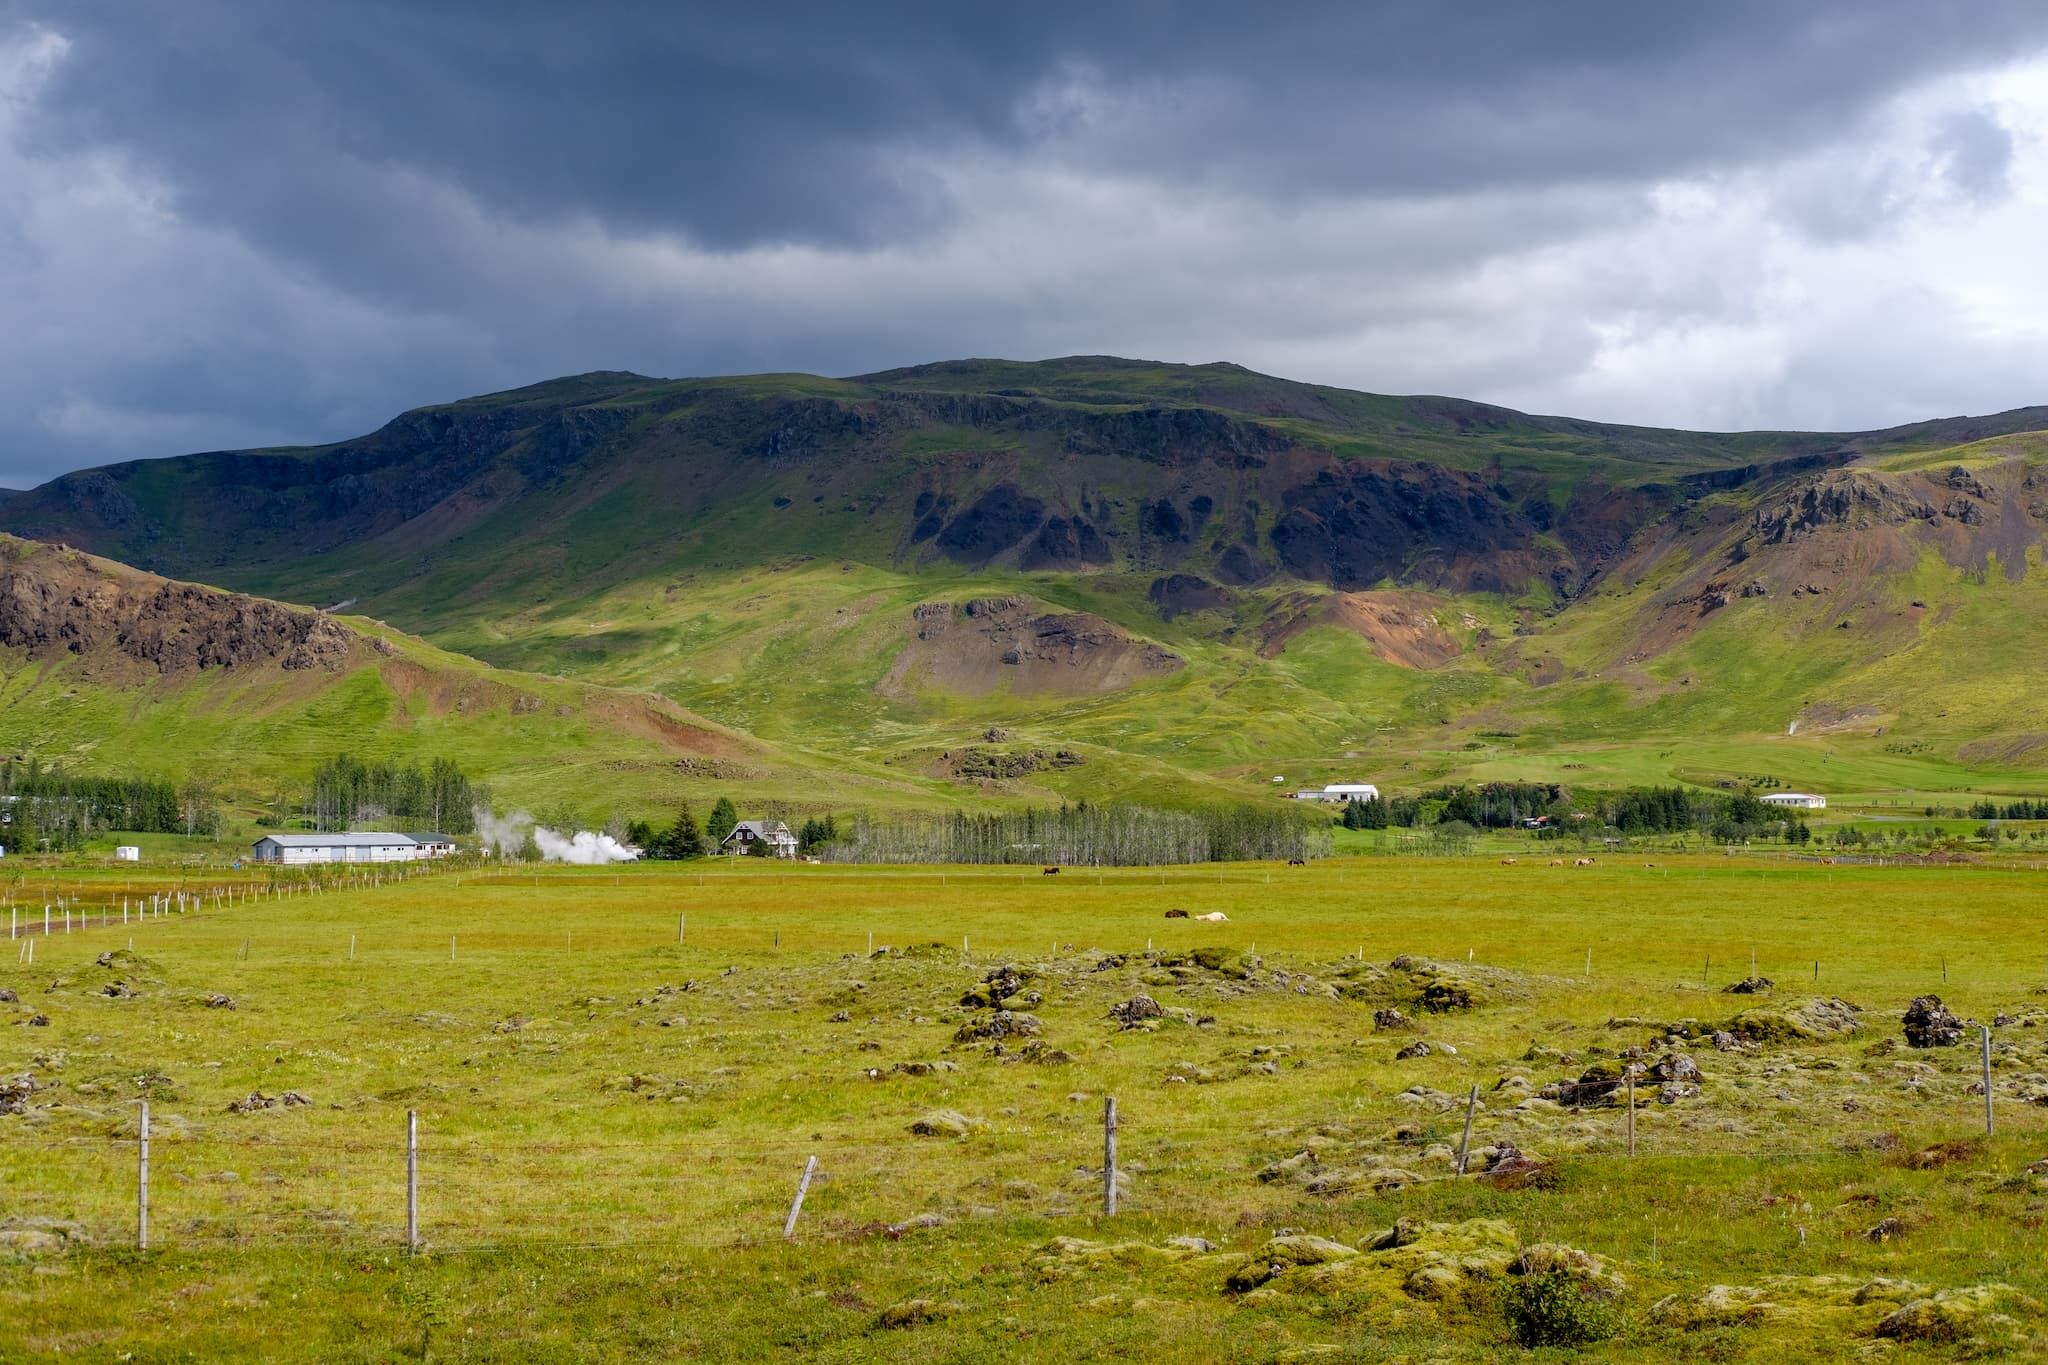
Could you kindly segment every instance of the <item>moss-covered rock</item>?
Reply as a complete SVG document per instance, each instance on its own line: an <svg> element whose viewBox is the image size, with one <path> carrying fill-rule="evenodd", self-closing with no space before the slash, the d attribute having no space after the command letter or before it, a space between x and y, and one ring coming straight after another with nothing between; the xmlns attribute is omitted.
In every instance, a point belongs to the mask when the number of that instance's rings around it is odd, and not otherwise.
<svg viewBox="0 0 2048 1365"><path fill-rule="evenodd" d="M1275 1237L1249 1255L1244 1263L1227 1278L1226 1285L1232 1291L1243 1293L1260 1287L1288 1272L1302 1267L1323 1265L1357 1256L1357 1249L1323 1237L1305 1234L1290 1234Z"/></svg>
<svg viewBox="0 0 2048 1365"><path fill-rule="evenodd" d="M1996 1347L2019 1348L2026 1335L2015 1313L2038 1317L2042 1306L2006 1284L1988 1284L1940 1291L1932 1295L1911 1300L1885 1316L1876 1327L1878 1337L1899 1341L1949 1345L1968 1343L1981 1348Z"/></svg>
<svg viewBox="0 0 2048 1365"><path fill-rule="evenodd" d="M18 1217L0 1221L0 1262L32 1260L42 1256L60 1254L74 1247L89 1245L91 1241L82 1224L67 1220L43 1217Z"/></svg>
<svg viewBox="0 0 2048 1365"><path fill-rule="evenodd" d="M1659 1326L1685 1331L1755 1325L1781 1312L1760 1287L1718 1284L1696 1294L1673 1294L1657 1301L1650 1309L1649 1319Z"/></svg>
<svg viewBox="0 0 2048 1365"><path fill-rule="evenodd" d="M966 1115L954 1110L933 1110L909 1124L909 1132L917 1136L962 1138L985 1126L985 1121Z"/></svg>
<svg viewBox="0 0 2048 1365"><path fill-rule="evenodd" d="M1261 1293L1301 1294L1412 1308L1478 1307L1481 1292L1510 1272L1520 1253L1515 1228L1501 1220L1480 1219L1449 1223L1404 1219L1370 1239L1358 1252L1318 1238L1289 1264L1286 1257L1261 1250L1233 1278L1232 1288L1263 1287Z"/></svg>
<svg viewBox="0 0 2048 1365"><path fill-rule="evenodd" d="M1795 1005L1781 1007L1761 1006L1742 1011L1727 1023L1725 1031L1740 1039L1758 1043L1824 1042L1852 1036L1862 1029L1860 1008L1838 998L1815 997Z"/></svg>
<svg viewBox="0 0 2048 1365"><path fill-rule="evenodd" d="M1028 1257L1025 1265L1042 1280L1051 1282L1086 1274L1111 1270L1138 1273L1190 1263L1213 1252L1213 1247L1204 1239L1186 1236L1171 1238L1159 1245L1136 1241L1105 1243L1064 1236L1054 1239Z"/></svg>
<svg viewBox="0 0 2048 1365"><path fill-rule="evenodd" d="M1867 1338L1873 1334L1890 1340L1952 1346L1964 1343L1981 1350L2020 1350L2039 1327L2040 1305L2008 1286L1994 1284L1929 1293L1924 1287L1909 1280L1886 1278L1866 1279L1842 1275L1770 1276L1753 1286L1716 1285L1698 1293L1669 1295L1651 1307L1647 1319L1657 1326L1684 1332L1751 1327L1798 1333L1807 1340Z"/></svg>

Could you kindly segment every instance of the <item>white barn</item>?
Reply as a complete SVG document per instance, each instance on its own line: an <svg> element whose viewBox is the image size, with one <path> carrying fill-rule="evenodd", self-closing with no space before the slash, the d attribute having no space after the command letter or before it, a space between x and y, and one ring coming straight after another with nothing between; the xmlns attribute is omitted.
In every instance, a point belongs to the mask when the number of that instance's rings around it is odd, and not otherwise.
<svg viewBox="0 0 2048 1365"><path fill-rule="evenodd" d="M253 861L292 865L336 862L351 863L381 863L413 860L421 856L418 844L409 835L387 832L355 832L351 833L290 833L265 835L252 845Z"/></svg>
<svg viewBox="0 0 2048 1365"><path fill-rule="evenodd" d="M1379 798L1379 791L1376 785L1364 783L1332 783L1317 791L1300 791L1295 794L1295 799L1342 804L1353 800L1364 802Z"/></svg>
<svg viewBox="0 0 2048 1365"><path fill-rule="evenodd" d="M1807 793L1786 792L1763 795L1760 799L1763 804L1778 807L1809 810L1821 810L1827 808L1827 801L1824 796Z"/></svg>

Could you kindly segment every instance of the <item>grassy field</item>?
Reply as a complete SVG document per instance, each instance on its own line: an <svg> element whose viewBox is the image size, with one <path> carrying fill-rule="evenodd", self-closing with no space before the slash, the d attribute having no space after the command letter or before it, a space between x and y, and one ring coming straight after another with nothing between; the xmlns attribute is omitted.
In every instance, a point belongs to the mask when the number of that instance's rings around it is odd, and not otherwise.
<svg viewBox="0 0 2048 1365"><path fill-rule="evenodd" d="M1885 1348L1906 1359L2037 1352L2048 1344L2048 1274L2037 1253L2048 1183L2028 1168L2048 1147L2048 937L2041 872L2014 863L1901 869L1663 854L1556 868L1544 860L1335 859L1303 868L866 870L730 865L468 870L276 895L258 874L13 867L14 904L69 903L96 924L0 955L0 1079L31 1077L20 1114L0 1115L0 1358L935 1359L1491 1359L1520 1349L1508 1309L1561 1282L1606 1357L1833 1360ZM1996 1137L1985 1141L1974 1029L1959 1048L1903 1047L1900 1011L1925 991L1994 1030ZM1543 1093L1634 1050L1647 1067L1682 1052L1703 1072L1697 1092L1643 1078L1633 1122L1612 1094L1576 1106ZM138 1101L153 1113L151 1250L133 1250ZM419 1113L421 1255L403 1253L406 1112ZM189 896L231 887L185 914L119 925L120 905L182 884ZM1122 1209L1102 1216L1102 1104L1119 1102ZM992 1008L962 1002L990 981L1037 1029L988 1040ZM808 1157L820 1163L791 1242L780 1233ZM1163 1012L1124 1029L1109 1010L1143 994ZM1470 1088L1477 1087L1468 1176L1454 1170ZM1727 995L1754 957L1770 993Z"/></svg>

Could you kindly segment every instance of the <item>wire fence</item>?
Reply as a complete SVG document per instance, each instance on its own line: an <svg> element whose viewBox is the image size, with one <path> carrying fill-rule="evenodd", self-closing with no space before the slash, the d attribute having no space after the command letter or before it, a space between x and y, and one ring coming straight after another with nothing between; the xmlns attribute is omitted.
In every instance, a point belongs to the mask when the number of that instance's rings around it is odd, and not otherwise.
<svg viewBox="0 0 2048 1365"><path fill-rule="evenodd" d="M1260 1132L1252 1121L1195 1120L1103 1103L1098 1120L1078 1111L1069 1124L1002 1122L926 1137L684 1131L667 1138L545 1136L423 1124L417 1111L378 1110L376 1131L227 1133L198 1127L145 1101L110 1133L8 1132L4 1152L6 1218L11 1225L57 1228L90 1243L169 1247L388 1247L439 1252L522 1246L734 1246L791 1237L846 1239L893 1236L937 1220L929 1210L987 1203L1044 1218L1084 1220L1123 1214L1206 1214L1262 1189L1279 1201L1363 1196L1449 1182L1526 1180L1558 1161L1597 1166L1608 1179L1637 1164L1839 1162L1875 1167L1914 1160L1913 1144L1889 1130L1828 1139L1782 1125L1777 1140L1721 1131L1663 1097L1648 1068L1628 1063L1614 1077L1554 1083L1542 1089L1581 1129L1568 1137L1555 1122L1484 1102L1477 1085L1461 1096L1430 1092L1405 1108L1422 1120L1403 1141L1385 1142L1383 1121L1348 1117ZM1993 1084L1982 1099L1963 1086L1920 1117L1939 1126L1921 1138L1947 1162L1994 1129L2027 1143L2048 1135L2048 1109Z"/></svg>

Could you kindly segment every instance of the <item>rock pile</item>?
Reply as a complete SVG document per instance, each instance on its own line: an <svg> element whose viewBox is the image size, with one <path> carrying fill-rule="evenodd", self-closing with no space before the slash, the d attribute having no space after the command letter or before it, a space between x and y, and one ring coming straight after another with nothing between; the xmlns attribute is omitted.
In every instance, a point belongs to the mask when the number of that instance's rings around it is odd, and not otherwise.
<svg viewBox="0 0 2048 1365"><path fill-rule="evenodd" d="M1126 1001L1110 1006L1109 1016L1118 1022L1120 1028L1128 1030L1141 1027L1145 1021L1163 1018L1166 1012L1154 998L1144 994L1139 994Z"/></svg>
<svg viewBox="0 0 2048 1365"><path fill-rule="evenodd" d="M1916 1048L1950 1047L1960 1044L1964 1023L1945 1006L1937 995L1914 997L1902 1018L1907 1045Z"/></svg>
<svg viewBox="0 0 2048 1365"><path fill-rule="evenodd" d="M244 1114L279 1108L310 1106L313 1102L296 1090L287 1090L277 1097L266 1096L261 1091L254 1091L246 1098L230 1102L227 1106L227 1112Z"/></svg>

